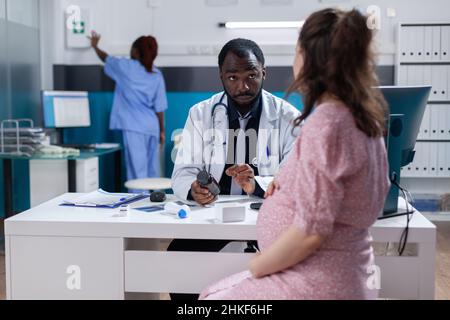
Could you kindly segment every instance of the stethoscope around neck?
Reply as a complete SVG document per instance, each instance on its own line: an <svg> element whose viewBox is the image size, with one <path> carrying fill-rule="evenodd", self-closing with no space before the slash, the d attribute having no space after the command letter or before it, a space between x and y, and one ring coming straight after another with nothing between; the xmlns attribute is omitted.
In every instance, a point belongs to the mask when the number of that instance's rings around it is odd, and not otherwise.
<svg viewBox="0 0 450 320"><path fill-rule="evenodd" d="M216 135L216 128L215 124L216 120L216 112L218 108L222 107L225 109L225 113L227 116L228 112L228 107L224 102L225 96L226 98L226 93L224 93L219 101L213 105L211 113L212 123L212 135L211 148L210 161L208 167L208 173L211 173L211 170L212 160L214 156L215 147ZM261 165L256 157L252 161L253 166L257 167L261 167ZM267 146L267 157L270 157L270 150ZM225 146L226 144L227 143L222 144Z"/></svg>
<svg viewBox="0 0 450 320"><path fill-rule="evenodd" d="M218 108L222 107L225 109L225 113L227 116L228 112L228 107L224 102L225 96L226 98L226 93L224 93L219 101L213 105L211 113L212 125L212 131L211 150L210 159L208 167L208 173L211 173L211 170L212 160L214 156L215 147L216 135L216 128L215 124L216 120L216 112ZM224 142L224 146L226 145Z"/></svg>

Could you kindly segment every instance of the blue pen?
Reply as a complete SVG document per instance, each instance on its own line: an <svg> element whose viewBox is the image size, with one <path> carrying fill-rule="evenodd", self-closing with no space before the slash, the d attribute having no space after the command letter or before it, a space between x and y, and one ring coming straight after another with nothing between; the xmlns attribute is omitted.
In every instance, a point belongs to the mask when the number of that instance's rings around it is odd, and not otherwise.
<svg viewBox="0 0 450 320"><path fill-rule="evenodd" d="M269 147L267 146L266 152L267 154L267 158L270 158L270 154L271 155Z"/></svg>

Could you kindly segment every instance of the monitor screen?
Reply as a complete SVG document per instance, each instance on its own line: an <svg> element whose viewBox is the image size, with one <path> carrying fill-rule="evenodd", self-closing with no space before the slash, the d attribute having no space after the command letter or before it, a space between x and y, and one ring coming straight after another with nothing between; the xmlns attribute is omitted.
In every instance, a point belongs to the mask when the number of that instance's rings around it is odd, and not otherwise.
<svg viewBox="0 0 450 320"><path fill-rule="evenodd" d="M389 106L391 116L392 114L403 115L402 128L402 134L401 167L406 166L413 161L415 145L420 129L423 117L431 90L431 86L413 86L411 87L380 87L382 93Z"/></svg>
<svg viewBox="0 0 450 320"><path fill-rule="evenodd" d="M392 182L400 183L401 166L406 166L413 161L415 153L415 146L431 89L431 86L418 86L416 87L379 87L382 93L389 106L390 111L389 128L389 134L387 138L387 142L389 163L389 176ZM384 217L395 216L398 212L398 204L399 190L397 186L393 183L386 200L383 215Z"/></svg>
<svg viewBox="0 0 450 320"><path fill-rule="evenodd" d="M90 127L91 125L89 102L88 96L88 92L64 91L42 91L42 98L45 128L67 128Z"/></svg>

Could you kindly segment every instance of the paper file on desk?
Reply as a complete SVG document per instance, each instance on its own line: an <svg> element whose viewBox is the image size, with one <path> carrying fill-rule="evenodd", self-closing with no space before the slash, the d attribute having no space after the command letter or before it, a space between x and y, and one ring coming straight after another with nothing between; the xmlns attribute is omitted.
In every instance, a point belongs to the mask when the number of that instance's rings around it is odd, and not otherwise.
<svg viewBox="0 0 450 320"><path fill-rule="evenodd" d="M272 176L267 176L263 177L259 176L256 176L255 179L256 181L262 189L266 192L271 182L272 183L274 179L274 177Z"/></svg>
<svg viewBox="0 0 450 320"><path fill-rule="evenodd" d="M71 201L65 201L60 205L65 206L88 207L103 208L116 208L122 205L131 203L148 197L148 194L128 194L108 193L99 188L99 190L83 195Z"/></svg>

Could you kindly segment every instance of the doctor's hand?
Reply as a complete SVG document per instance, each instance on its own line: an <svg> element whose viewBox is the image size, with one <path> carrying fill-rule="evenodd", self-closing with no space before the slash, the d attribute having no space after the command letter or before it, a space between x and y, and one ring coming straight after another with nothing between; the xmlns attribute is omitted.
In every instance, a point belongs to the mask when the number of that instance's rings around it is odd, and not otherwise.
<svg viewBox="0 0 450 320"><path fill-rule="evenodd" d="M197 180L191 186L191 195L195 201L199 204L203 206L208 205L216 201L217 199L218 198L213 195L212 195L208 189L201 187Z"/></svg>
<svg viewBox="0 0 450 320"><path fill-rule="evenodd" d="M92 30L90 38L88 35L88 39L89 39L91 43L91 47L94 48L98 47L99 41L100 43L101 35L94 31L93 32Z"/></svg>
<svg viewBox="0 0 450 320"><path fill-rule="evenodd" d="M256 185L254 171L249 165L236 165L229 168L226 172L227 175L233 178L240 187L248 194L253 194L255 191Z"/></svg>

